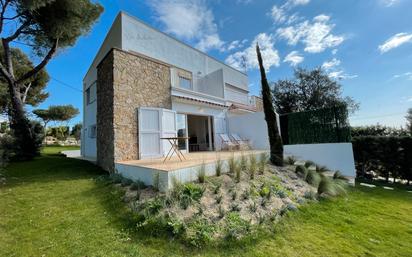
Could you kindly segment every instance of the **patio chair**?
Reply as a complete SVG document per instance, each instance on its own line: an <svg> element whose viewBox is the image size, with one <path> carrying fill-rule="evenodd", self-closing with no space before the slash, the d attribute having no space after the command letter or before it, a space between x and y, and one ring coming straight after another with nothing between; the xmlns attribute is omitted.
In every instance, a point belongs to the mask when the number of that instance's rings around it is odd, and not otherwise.
<svg viewBox="0 0 412 257"><path fill-rule="evenodd" d="M250 140L246 139L242 139L238 134L234 133L230 135L232 136L232 137L236 142L238 144L240 149L251 149L250 142Z"/></svg>
<svg viewBox="0 0 412 257"><path fill-rule="evenodd" d="M222 148L226 148L230 151L231 151L236 148L239 148L239 144L235 141L231 140L229 136L226 134L220 134L220 136L222 140L222 146L225 146Z"/></svg>

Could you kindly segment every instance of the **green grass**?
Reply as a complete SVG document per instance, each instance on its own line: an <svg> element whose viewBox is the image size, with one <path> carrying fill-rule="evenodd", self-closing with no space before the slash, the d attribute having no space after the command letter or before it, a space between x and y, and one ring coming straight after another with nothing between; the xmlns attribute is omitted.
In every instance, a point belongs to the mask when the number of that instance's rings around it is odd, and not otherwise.
<svg viewBox="0 0 412 257"><path fill-rule="evenodd" d="M304 207L298 212L290 214L274 229L275 233L263 234L254 240L196 249L187 247L169 238L157 238L153 236L136 232L130 214L120 200L120 193L111 186L95 179L103 173L100 169L84 161L63 158L57 154L63 147L47 147L43 152L43 156L29 162L14 163L9 166L6 176L8 180L7 185L0 188L0 256L177 256L181 255L186 256L313 256L412 256L412 194L397 188L394 192L381 189L359 188L351 190L347 197L324 201Z"/></svg>

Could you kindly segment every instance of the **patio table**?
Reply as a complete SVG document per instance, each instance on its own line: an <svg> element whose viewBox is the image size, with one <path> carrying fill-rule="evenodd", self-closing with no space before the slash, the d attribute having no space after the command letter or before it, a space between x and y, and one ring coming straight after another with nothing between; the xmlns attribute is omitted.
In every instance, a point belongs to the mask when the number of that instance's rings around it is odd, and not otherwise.
<svg viewBox="0 0 412 257"><path fill-rule="evenodd" d="M187 140L190 138L188 137L166 137L162 138L159 139L163 140L167 140L170 143L171 147L168 152L164 160L163 159L163 163L167 161L168 159L170 160L173 155L173 153L177 153L176 154L180 160L181 161L186 160L186 159L182 152L179 150L178 143L179 140Z"/></svg>

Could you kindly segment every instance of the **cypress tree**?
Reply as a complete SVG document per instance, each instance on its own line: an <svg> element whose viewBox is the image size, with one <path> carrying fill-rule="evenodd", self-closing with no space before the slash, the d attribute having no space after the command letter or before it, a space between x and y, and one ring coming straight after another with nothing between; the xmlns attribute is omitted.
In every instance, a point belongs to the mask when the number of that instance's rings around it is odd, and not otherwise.
<svg viewBox="0 0 412 257"><path fill-rule="evenodd" d="M270 160L272 164L279 166L283 166L283 147L282 140L280 136L277 121L277 119L272 100L272 95L266 76L265 69L263 65L263 61L258 43L256 47L257 54L261 76L262 92L263 103L265 118L267 124L270 147Z"/></svg>

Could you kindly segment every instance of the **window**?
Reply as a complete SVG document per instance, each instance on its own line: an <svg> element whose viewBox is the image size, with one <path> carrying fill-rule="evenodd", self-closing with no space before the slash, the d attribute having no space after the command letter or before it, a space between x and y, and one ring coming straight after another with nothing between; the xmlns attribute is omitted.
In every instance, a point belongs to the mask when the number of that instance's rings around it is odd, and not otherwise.
<svg viewBox="0 0 412 257"><path fill-rule="evenodd" d="M188 89L192 89L192 81L190 79L183 77L179 76L179 84L180 88Z"/></svg>
<svg viewBox="0 0 412 257"><path fill-rule="evenodd" d="M96 82L94 82L86 91L86 99L87 105L88 105L94 102L95 100L96 102Z"/></svg>
<svg viewBox="0 0 412 257"><path fill-rule="evenodd" d="M96 138L97 130L97 129L96 125L93 125L89 127L89 131L88 135L89 133L89 138Z"/></svg>

